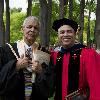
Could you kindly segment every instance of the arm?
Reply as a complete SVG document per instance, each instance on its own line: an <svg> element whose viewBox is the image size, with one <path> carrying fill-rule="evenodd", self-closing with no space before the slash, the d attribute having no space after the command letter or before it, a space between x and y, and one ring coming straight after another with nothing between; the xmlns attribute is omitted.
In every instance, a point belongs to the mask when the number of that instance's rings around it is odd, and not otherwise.
<svg viewBox="0 0 100 100"><path fill-rule="evenodd" d="M0 95L6 93L8 90L9 92L9 88L12 92L13 87L16 86L17 82L16 81L18 78L17 72L15 67L16 65L16 61L17 61L14 57L14 55L13 57L11 52L10 52L6 52L9 51L9 48L7 47L4 48L3 47L1 51L0 49L2 55L1 55L0 70ZM11 56L10 54L11 53ZM14 85L11 85L12 84Z"/></svg>
<svg viewBox="0 0 100 100"><path fill-rule="evenodd" d="M54 68L53 70L54 67L52 62L51 60L49 66L44 63L42 63L42 72L37 74L36 77L36 82L35 83L38 91L42 96L47 98L52 96L54 91Z"/></svg>
<svg viewBox="0 0 100 100"><path fill-rule="evenodd" d="M98 54L93 50L89 50L88 52L87 50L87 59L85 60L86 64L85 63L86 68L86 72L87 80L89 85L90 91L90 100L99 100L100 98L100 55Z"/></svg>

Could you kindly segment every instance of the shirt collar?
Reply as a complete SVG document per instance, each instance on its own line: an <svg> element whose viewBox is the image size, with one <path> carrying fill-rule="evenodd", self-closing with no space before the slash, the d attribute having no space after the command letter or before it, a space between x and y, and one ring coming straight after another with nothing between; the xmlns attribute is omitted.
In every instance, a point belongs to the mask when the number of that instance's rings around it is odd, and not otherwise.
<svg viewBox="0 0 100 100"><path fill-rule="evenodd" d="M24 41L24 45L26 49L31 48L32 50L32 45L30 46L28 46Z"/></svg>
<svg viewBox="0 0 100 100"><path fill-rule="evenodd" d="M82 44L78 43L80 44L75 44L70 48L63 48L62 46L60 52L64 53L71 52L75 50L77 50L81 48L85 48L86 46Z"/></svg>

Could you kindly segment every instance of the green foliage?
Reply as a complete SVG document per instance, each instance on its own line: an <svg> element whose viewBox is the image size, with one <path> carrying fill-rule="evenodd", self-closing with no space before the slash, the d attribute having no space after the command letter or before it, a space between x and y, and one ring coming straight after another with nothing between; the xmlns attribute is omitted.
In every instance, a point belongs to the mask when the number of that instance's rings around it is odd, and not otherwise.
<svg viewBox="0 0 100 100"><path fill-rule="evenodd" d="M58 3L55 1L53 1L52 6L52 22L56 19L60 18L59 17L59 3ZM80 8L78 7L80 7L79 3L78 3L74 0L73 5L73 9L74 7L73 12L73 19L78 22L79 22L80 13L78 12L80 12ZM50 41L51 39L51 44L53 44L57 42L58 40L57 35L57 31L56 33L53 29L51 35ZM68 17L69 13L68 15L69 11L68 12L69 9L67 4L65 7L66 12L65 10L66 14L65 17L68 18Z"/></svg>
<svg viewBox="0 0 100 100"><path fill-rule="evenodd" d="M53 0L52 3L52 24L54 20L59 18L59 6L58 2ZM38 18L40 9L40 4L38 3L33 3L32 8L32 15L37 16ZM54 44L57 39L57 33L52 29L50 36L50 44Z"/></svg>
<svg viewBox="0 0 100 100"><path fill-rule="evenodd" d="M20 13L19 12L15 13L11 14L10 18L11 16L10 21L10 42L15 42L17 40L23 39L22 38L21 26L23 22L23 20L24 20L26 15L24 13Z"/></svg>
<svg viewBox="0 0 100 100"><path fill-rule="evenodd" d="M91 20L90 25L91 25L90 28L91 32L90 33L91 37L89 38L92 40L94 40L94 36L95 24L95 20Z"/></svg>
<svg viewBox="0 0 100 100"><path fill-rule="evenodd" d="M80 4L78 3L74 0L73 5L73 19L78 22L79 25L80 13Z"/></svg>
<svg viewBox="0 0 100 100"><path fill-rule="evenodd" d="M86 7L84 7L88 10L90 10L90 11L95 13L96 9L96 1L94 0L90 0L92 1L86 1Z"/></svg>
<svg viewBox="0 0 100 100"><path fill-rule="evenodd" d="M54 20L59 18L59 4L54 1L52 3L52 18L53 22Z"/></svg>
<svg viewBox="0 0 100 100"><path fill-rule="evenodd" d="M32 15L37 16L38 18L39 14L40 7L39 3L36 3L32 5Z"/></svg>
<svg viewBox="0 0 100 100"><path fill-rule="evenodd" d="M57 1L53 1L52 4L52 22L51 26L53 24L54 20L58 19L59 17L59 5ZM54 44L57 40L57 32L56 32L52 29L50 36L50 44Z"/></svg>
<svg viewBox="0 0 100 100"><path fill-rule="evenodd" d="M94 40L94 36L95 24L95 20L90 20L90 40L94 41L92 40ZM87 33L88 21L88 17L86 15L85 17L84 21L85 19L84 26L83 39L83 41L87 41Z"/></svg>
<svg viewBox="0 0 100 100"><path fill-rule="evenodd" d="M10 38L11 42L13 42L17 40L22 39L22 37L21 26L23 21L26 16L26 13L23 13L19 11L22 9L18 8L20 9L15 9L15 8L11 10L11 16L9 17L11 17L10 21L11 19L10 26ZM53 0L52 3L52 24L54 20L59 18L59 1L55 0L57 1ZM79 2L75 2L77 1L75 0L73 2L73 19L79 23L80 15L80 6ZM35 4L33 1L32 10L32 15L39 17L40 10L40 6L39 2L35 2ZM50 36L50 44L53 44L57 42L58 40L57 36L57 32L56 32L52 29ZM84 25L84 31L83 35L84 33L83 39L86 40L87 32L87 27L88 19L86 15L84 19L85 20ZM94 31L95 21L91 21L90 24L91 25L90 28L91 37L89 38L94 38ZM66 5L65 8L66 12L65 10L66 14L65 17L68 18L69 12L68 5ZM92 8L90 7L92 10L91 10L92 12L95 11L96 6L94 2L92 2ZM86 4L86 12L87 10L88 8L89 10L89 4ZM93 1L95 0L91 0ZM4 18L5 20L5 17Z"/></svg>
<svg viewBox="0 0 100 100"><path fill-rule="evenodd" d="M11 13L14 13L17 12L15 13L20 12L22 11L22 8L15 8L15 7L11 9L10 10Z"/></svg>

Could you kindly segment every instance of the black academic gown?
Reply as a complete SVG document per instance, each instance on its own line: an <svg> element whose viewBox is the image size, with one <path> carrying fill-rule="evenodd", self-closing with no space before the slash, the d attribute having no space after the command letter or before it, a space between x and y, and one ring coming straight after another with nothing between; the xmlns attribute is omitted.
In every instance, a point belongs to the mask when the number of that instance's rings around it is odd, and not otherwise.
<svg viewBox="0 0 100 100"><path fill-rule="evenodd" d="M0 63L0 100L25 100L25 84L23 70L21 70L17 71L16 68L16 64L17 60L16 58L7 44L6 45L4 48L4 50L0 49L0 54L2 54L1 57L2 61ZM51 72L51 68L44 63L42 64L43 68L43 72L40 74L36 74L36 78L35 83L33 87L34 87L34 89L32 93L31 100L48 100L48 98L50 95L49 91L50 93L51 91L52 83L49 82L51 82L50 79L52 80ZM11 45L13 46L13 48L18 56L19 56L17 48L17 44L15 43Z"/></svg>

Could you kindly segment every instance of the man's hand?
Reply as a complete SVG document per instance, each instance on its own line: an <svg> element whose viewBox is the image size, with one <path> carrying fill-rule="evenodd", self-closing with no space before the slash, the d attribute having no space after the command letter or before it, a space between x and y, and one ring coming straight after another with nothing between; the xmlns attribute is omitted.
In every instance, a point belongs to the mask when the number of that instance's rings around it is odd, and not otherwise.
<svg viewBox="0 0 100 100"><path fill-rule="evenodd" d="M23 54L18 60L16 64L16 66L17 70L22 69L28 67L29 61L27 57L23 57L25 56Z"/></svg>
<svg viewBox="0 0 100 100"><path fill-rule="evenodd" d="M42 71L42 67L40 63L38 62L40 61L34 61L36 60L32 61L32 71L37 73L41 73Z"/></svg>

